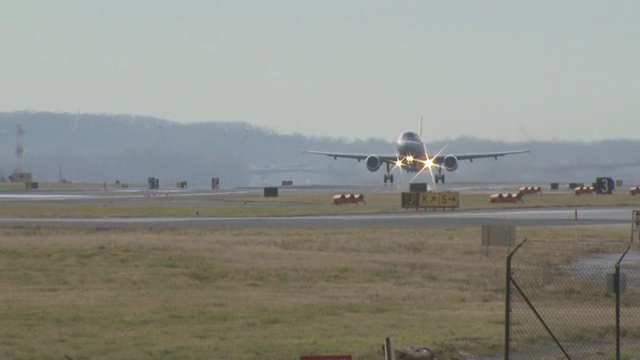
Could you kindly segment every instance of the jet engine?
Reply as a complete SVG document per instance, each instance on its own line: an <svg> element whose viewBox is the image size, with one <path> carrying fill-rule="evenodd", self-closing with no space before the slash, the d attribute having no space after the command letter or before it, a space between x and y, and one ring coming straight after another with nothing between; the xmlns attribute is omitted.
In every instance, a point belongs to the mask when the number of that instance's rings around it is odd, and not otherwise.
<svg viewBox="0 0 640 360"><path fill-rule="evenodd" d="M366 166L369 171L373 172L377 171L380 167L382 162L380 158L378 156L374 155L369 155L365 160Z"/></svg>
<svg viewBox="0 0 640 360"><path fill-rule="evenodd" d="M451 172L455 171L458 167L458 159L453 155L447 155L444 159L443 164L442 164L445 169L450 172Z"/></svg>

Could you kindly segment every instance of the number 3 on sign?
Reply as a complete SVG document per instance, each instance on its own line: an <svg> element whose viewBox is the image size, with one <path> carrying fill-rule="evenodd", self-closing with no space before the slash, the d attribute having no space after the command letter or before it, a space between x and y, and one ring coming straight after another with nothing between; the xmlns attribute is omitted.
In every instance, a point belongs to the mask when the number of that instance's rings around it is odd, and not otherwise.
<svg viewBox="0 0 640 360"><path fill-rule="evenodd" d="M601 192L607 194L610 192L609 187L609 182L607 178L602 178L600 182L600 184Z"/></svg>

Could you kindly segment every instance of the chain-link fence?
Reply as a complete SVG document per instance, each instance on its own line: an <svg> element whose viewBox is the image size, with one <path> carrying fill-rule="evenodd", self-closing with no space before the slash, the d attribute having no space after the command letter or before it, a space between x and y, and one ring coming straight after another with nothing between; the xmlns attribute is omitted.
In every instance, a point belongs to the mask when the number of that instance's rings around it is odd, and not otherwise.
<svg viewBox="0 0 640 360"><path fill-rule="evenodd" d="M507 259L507 295L506 308L505 359L640 359L640 251L629 243L615 242L588 244L568 241L563 243L538 241L525 241L513 251Z"/></svg>

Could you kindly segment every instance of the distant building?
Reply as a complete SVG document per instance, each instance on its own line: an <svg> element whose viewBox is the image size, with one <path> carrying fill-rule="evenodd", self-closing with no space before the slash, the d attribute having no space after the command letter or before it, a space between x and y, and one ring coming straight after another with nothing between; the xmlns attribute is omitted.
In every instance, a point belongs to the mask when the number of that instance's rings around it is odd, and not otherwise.
<svg viewBox="0 0 640 360"><path fill-rule="evenodd" d="M32 174L28 172L14 172L13 174L9 176L9 178L11 182L22 183L33 183Z"/></svg>

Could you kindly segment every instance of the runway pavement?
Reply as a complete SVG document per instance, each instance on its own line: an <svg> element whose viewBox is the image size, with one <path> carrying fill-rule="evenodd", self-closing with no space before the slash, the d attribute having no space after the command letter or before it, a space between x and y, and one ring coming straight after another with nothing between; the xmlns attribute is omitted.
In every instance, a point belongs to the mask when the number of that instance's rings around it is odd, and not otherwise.
<svg viewBox="0 0 640 360"><path fill-rule="evenodd" d="M0 219L0 227L53 227L76 228L141 228L164 229L177 228L181 229L192 228L202 229L207 228L378 228L445 228L478 227L485 225L546 226L571 226L576 224L575 210L551 209L537 209L533 210L485 211L424 212L413 212L390 214L362 215L341 215L282 217L203 218L111 218L91 219L69 218L8 218ZM615 208L589 208L579 210L577 224L581 226L630 226L632 208L627 207Z"/></svg>
<svg viewBox="0 0 640 360"><path fill-rule="evenodd" d="M150 228L157 229L180 228L367 228L444 228L477 227L484 225L545 226L571 226L577 224L581 226L630 226L633 207L592 207L577 210L556 208L470 211L426 212L417 212L411 211L389 214L278 217L204 218L197 217L185 218L104 218L96 219L74 218L0 218L0 227L54 227L77 228ZM113 191L62 190L24 191L20 192L10 191L0 192L0 203L42 202L47 203L104 203L105 199L114 198L120 203L125 202L149 201L153 197L160 198L170 196L174 199L173 203L188 203L197 201L203 196L225 196L243 194L260 194L262 189L248 188L216 191L196 190L171 190L149 191L145 189ZM290 191L335 191L335 189L305 189L290 189ZM382 189L379 191L393 191L390 189Z"/></svg>

